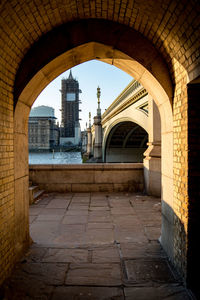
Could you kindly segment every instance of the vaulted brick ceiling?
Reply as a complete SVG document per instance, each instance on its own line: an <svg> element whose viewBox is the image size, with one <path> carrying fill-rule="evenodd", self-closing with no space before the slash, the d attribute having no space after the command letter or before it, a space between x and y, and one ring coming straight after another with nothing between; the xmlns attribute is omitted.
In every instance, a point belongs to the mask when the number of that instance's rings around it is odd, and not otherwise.
<svg viewBox="0 0 200 300"><path fill-rule="evenodd" d="M33 0L27 1L17 0L2 0L0 6L0 69L2 73L6 74L10 73L10 85L13 86L13 79L19 65L24 56L34 43L45 33L49 32L55 27L67 22L81 19L96 18L112 20L131 27L138 31L154 44L157 49L162 53L167 61L174 57L190 71L200 62L199 50L200 48L200 39L197 31L200 25L200 5L197 0L190 1L184 0L180 1L174 0L154 0L148 1L144 0L136 1L121 0L123 1L92 0L88 1L62 0Z"/></svg>

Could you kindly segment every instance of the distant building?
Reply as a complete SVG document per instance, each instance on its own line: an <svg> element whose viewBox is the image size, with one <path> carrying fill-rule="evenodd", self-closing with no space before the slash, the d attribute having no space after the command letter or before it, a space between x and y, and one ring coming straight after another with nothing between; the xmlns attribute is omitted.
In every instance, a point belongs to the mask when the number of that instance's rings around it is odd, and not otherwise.
<svg viewBox="0 0 200 300"><path fill-rule="evenodd" d="M81 141L81 132L79 120L79 101L80 103L79 97L79 93L81 93L81 90L79 88L79 84L77 80L73 78L71 70L68 78L66 79L62 79L61 84L61 113L62 111L61 118L61 131L60 144L63 145L71 144L75 145L79 145Z"/></svg>
<svg viewBox="0 0 200 300"><path fill-rule="evenodd" d="M59 144L59 127L60 126L56 125L56 118L54 114L54 110L52 107L44 106L39 106L32 109L31 110L29 117L29 150L50 150L52 149Z"/></svg>

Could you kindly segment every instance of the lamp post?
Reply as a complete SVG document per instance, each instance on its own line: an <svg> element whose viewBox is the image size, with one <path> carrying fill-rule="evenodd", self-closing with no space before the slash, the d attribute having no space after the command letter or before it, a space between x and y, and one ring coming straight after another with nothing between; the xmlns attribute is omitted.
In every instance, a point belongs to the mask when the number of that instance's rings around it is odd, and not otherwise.
<svg viewBox="0 0 200 300"><path fill-rule="evenodd" d="M97 116L101 116L100 100L101 92L101 90L99 86L97 88L97 101L98 105L97 112Z"/></svg>

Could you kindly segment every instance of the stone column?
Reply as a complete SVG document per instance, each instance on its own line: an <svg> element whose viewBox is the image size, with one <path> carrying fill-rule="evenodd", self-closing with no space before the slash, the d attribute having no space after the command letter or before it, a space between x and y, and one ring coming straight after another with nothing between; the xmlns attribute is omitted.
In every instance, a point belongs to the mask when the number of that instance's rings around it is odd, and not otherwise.
<svg viewBox="0 0 200 300"><path fill-rule="evenodd" d="M87 128L87 153L88 157L90 157L92 153L92 138L91 127Z"/></svg>
<svg viewBox="0 0 200 300"><path fill-rule="evenodd" d="M149 124L148 123L149 131L149 142L147 143L148 147L144 154L145 158L144 159L144 172L145 186L145 190L147 194L160 197L161 195L161 125L160 114L156 104L149 94L148 104L149 114L148 120Z"/></svg>
<svg viewBox="0 0 200 300"><path fill-rule="evenodd" d="M95 136L94 151L94 158L100 160L102 159L102 132L101 117L102 116L98 115L94 117Z"/></svg>

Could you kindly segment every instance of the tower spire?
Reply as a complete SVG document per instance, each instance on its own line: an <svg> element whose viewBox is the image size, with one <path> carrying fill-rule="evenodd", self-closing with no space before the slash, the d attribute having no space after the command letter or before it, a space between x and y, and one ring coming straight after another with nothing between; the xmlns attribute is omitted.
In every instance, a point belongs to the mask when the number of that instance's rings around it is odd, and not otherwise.
<svg viewBox="0 0 200 300"><path fill-rule="evenodd" d="M70 68L70 71L68 79L73 79L72 72Z"/></svg>

